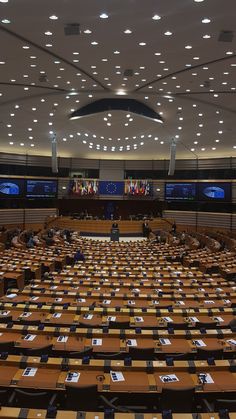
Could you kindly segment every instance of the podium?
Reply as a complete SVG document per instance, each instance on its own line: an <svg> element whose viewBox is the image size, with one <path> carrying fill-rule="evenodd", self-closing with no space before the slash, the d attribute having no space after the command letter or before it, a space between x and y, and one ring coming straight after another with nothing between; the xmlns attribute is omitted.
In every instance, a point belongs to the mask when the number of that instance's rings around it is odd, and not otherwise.
<svg viewBox="0 0 236 419"><path fill-rule="evenodd" d="M119 228L111 228L110 236L110 240L114 242L115 241L119 241Z"/></svg>

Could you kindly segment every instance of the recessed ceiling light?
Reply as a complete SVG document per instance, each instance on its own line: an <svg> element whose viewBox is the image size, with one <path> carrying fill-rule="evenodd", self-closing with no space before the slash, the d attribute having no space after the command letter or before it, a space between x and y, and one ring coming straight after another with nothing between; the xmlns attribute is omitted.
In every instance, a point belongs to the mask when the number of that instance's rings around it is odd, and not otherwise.
<svg viewBox="0 0 236 419"><path fill-rule="evenodd" d="M21 48L25 49L29 49L30 47L26 45L25 45Z"/></svg>
<svg viewBox="0 0 236 419"><path fill-rule="evenodd" d="M0 0L0 3L7 3L9 1L7 0Z"/></svg>
<svg viewBox="0 0 236 419"><path fill-rule="evenodd" d="M233 55L233 52L232 51L228 51L227 50L226 55Z"/></svg>
<svg viewBox="0 0 236 419"><path fill-rule="evenodd" d="M93 41L92 40L91 45L98 45L98 42L97 41Z"/></svg>
<svg viewBox="0 0 236 419"><path fill-rule="evenodd" d="M152 16L152 19L155 20L159 20L162 18L157 14L156 14Z"/></svg>
<svg viewBox="0 0 236 419"><path fill-rule="evenodd" d="M164 35L169 36L173 35L172 34L172 32L170 31L166 31L164 34Z"/></svg>
<svg viewBox="0 0 236 419"><path fill-rule="evenodd" d="M142 46L146 46L146 43L144 42L139 42L139 45Z"/></svg>
<svg viewBox="0 0 236 419"><path fill-rule="evenodd" d="M52 15L48 18L52 20L56 20L59 18L55 15Z"/></svg>
<svg viewBox="0 0 236 419"><path fill-rule="evenodd" d="M20 143L20 146L24 146L24 143Z"/></svg>
<svg viewBox="0 0 236 419"><path fill-rule="evenodd" d="M46 35L49 36L53 35L52 34L52 32L51 31L47 31L43 33Z"/></svg>
<svg viewBox="0 0 236 419"><path fill-rule="evenodd" d="M127 34L131 34L133 32L129 29L127 29L123 31L125 32L123 33Z"/></svg>
<svg viewBox="0 0 236 419"><path fill-rule="evenodd" d="M202 23L206 24L211 22L212 21L208 18L203 18L202 21Z"/></svg>
<svg viewBox="0 0 236 419"><path fill-rule="evenodd" d="M87 29L83 31L85 32L83 33L87 34L91 34L93 32L91 30Z"/></svg>
<svg viewBox="0 0 236 419"><path fill-rule="evenodd" d="M120 54L120 51L116 50L113 52L113 53L117 55Z"/></svg>
<svg viewBox="0 0 236 419"><path fill-rule="evenodd" d="M99 17L102 19L107 19L108 18L108 14L104 13L102 13L102 15L101 13Z"/></svg>
<svg viewBox="0 0 236 419"><path fill-rule="evenodd" d="M204 37L202 38L206 39L210 39L212 37L208 34L206 34L202 36Z"/></svg>
<svg viewBox="0 0 236 419"><path fill-rule="evenodd" d="M3 19L2 18L1 23L5 24L9 24L12 22L8 19Z"/></svg>
<svg viewBox="0 0 236 419"><path fill-rule="evenodd" d="M187 45L186 44L185 49L192 49L192 46L191 45Z"/></svg>

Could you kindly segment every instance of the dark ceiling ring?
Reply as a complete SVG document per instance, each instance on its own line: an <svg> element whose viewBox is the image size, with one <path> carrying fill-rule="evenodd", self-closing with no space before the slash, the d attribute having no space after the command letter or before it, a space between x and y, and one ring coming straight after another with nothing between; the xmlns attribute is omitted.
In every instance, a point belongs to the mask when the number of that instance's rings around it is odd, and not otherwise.
<svg viewBox="0 0 236 419"><path fill-rule="evenodd" d="M122 98L104 98L106 99L101 99L93 102L73 112L69 117L70 120L78 119L84 117L93 115L98 113L117 110L129 112L152 120L161 123L165 122L164 121L160 114L155 111L145 104L139 101L134 99Z"/></svg>

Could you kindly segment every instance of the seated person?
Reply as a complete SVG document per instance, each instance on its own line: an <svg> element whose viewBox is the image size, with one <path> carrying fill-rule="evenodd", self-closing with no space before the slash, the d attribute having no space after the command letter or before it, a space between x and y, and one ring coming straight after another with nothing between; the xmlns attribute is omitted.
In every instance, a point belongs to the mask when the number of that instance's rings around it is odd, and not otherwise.
<svg viewBox="0 0 236 419"><path fill-rule="evenodd" d="M78 249L74 256L74 263L75 263L79 261L85 261L85 257L84 254L79 250L81 249Z"/></svg>
<svg viewBox="0 0 236 419"><path fill-rule="evenodd" d="M112 224L112 228L118 228L118 224L119 223L115 222Z"/></svg>
<svg viewBox="0 0 236 419"><path fill-rule="evenodd" d="M28 240L26 245L28 249L29 248L33 248L34 246L33 236L31 235Z"/></svg>
<svg viewBox="0 0 236 419"><path fill-rule="evenodd" d="M19 237L18 235L14 235L11 241L11 245L14 247L18 248L22 248L23 246L19 241Z"/></svg>

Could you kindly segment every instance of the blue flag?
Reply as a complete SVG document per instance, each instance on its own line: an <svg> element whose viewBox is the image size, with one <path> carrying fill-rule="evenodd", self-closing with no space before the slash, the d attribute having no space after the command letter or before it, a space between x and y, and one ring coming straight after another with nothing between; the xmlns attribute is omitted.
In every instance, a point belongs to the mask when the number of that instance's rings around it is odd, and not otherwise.
<svg viewBox="0 0 236 419"><path fill-rule="evenodd" d="M100 181L99 184L99 194L104 195L123 195L124 193L124 182L122 181Z"/></svg>

